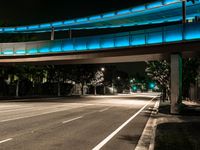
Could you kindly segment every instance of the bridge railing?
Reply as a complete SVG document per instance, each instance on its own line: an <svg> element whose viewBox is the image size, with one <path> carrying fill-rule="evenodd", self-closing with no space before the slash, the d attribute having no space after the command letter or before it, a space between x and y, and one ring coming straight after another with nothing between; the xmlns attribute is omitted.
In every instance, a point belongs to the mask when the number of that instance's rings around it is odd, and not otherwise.
<svg viewBox="0 0 200 150"><path fill-rule="evenodd" d="M34 42L12 43L0 43L0 55L6 56L21 55L30 55L45 54L52 53L73 52L77 52L95 50L105 50L117 48L121 48L141 46L145 46L157 44L162 44L166 43L179 42L191 40L200 40L200 23L187 23L184 28L182 25L176 25L157 28L143 30L128 32L113 34L97 36L85 37L69 39L58 40L52 41L40 41Z"/></svg>
<svg viewBox="0 0 200 150"><path fill-rule="evenodd" d="M54 30L61 30L59 31L65 30L69 30L69 28L73 29L77 29L97 28L101 27L103 28L112 27L112 24L111 26L107 25L106 27L105 25L99 26L101 25L95 26L91 26L84 27L85 25L83 27L80 25L85 24L99 22L104 21L108 19L110 20L111 19L120 17L127 16L133 13L144 12L142 11L149 10L155 8L157 8L171 4L181 3L179 2L182 0L159 0L154 2L146 4L145 4L131 8L115 11L110 12L87 17L61 21L56 22L52 22L48 23L31 25L26 26L8 27L0 27L0 33L23 33L42 32L51 32L52 28L52 27L56 29ZM117 24L117 27L119 27L124 24Z"/></svg>

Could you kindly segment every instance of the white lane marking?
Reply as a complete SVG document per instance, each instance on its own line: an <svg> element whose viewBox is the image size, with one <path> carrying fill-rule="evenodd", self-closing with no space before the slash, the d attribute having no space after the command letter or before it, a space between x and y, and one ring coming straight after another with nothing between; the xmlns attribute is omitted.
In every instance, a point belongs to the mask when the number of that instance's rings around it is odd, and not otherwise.
<svg viewBox="0 0 200 150"><path fill-rule="evenodd" d="M15 120L29 118L39 116L48 114L53 113L64 111L70 110L73 109L86 107L91 105L87 105L85 106L81 106L67 109L63 109L59 110L51 111L43 113L33 115L20 117L12 118L10 119L0 120L0 123L2 123L10 121L14 121Z"/></svg>
<svg viewBox="0 0 200 150"><path fill-rule="evenodd" d="M153 98L145 105L136 113L125 122L113 132L107 137L102 141L95 147L91 150L99 150L109 141L121 130L130 122L139 114L153 101L156 97Z"/></svg>
<svg viewBox="0 0 200 150"><path fill-rule="evenodd" d="M148 120L141 136L139 140L137 145L136 146L135 150L143 150L145 149L152 150L154 149L150 146L153 146L153 144L152 140L154 140L155 135L154 131L156 126L156 120L157 119L153 118L154 113L155 114L154 110L155 111L157 112L159 108L160 103L160 99L159 101L158 99L154 105L153 109L149 110L149 114L151 112L150 116Z"/></svg>
<svg viewBox="0 0 200 150"><path fill-rule="evenodd" d="M7 142L12 140L12 138L11 138L4 140L0 141L0 144Z"/></svg>
<svg viewBox="0 0 200 150"><path fill-rule="evenodd" d="M112 107L110 107L97 111L99 112L103 112L108 110Z"/></svg>
<svg viewBox="0 0 200 150"><path fill-rule="evenodd" d="M61 122L64 124L77 120L83 118L83 116L79 116L81 117L77 117L66 121Z"/></svg>

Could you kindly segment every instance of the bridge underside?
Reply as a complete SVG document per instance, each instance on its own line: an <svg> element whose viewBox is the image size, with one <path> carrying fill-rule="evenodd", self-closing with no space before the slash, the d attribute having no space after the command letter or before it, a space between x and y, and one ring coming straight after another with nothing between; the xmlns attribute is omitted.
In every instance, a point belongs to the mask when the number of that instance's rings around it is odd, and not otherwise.
<svg viewBox="0 0 200 150"><path fill-rule="evenodd" d="M58 53L50 54L36 55L14 56L1 56L0 59L0 64L16 64L21 63L19 64L27 63L39 65L42 64L86 64L109 63L114 63L129 62L148 61L157 60L170 59L170 55L174 53L177 53L182 54L183 57L192 57L196 56L198 57L200 53L200 43L199 41L195 41L191 42L192 41L188 42L174 43L169 44L153 45L149 46L135 47L124 48L114 49L109 49L101 51L90 51L78 52Z"/></svg>

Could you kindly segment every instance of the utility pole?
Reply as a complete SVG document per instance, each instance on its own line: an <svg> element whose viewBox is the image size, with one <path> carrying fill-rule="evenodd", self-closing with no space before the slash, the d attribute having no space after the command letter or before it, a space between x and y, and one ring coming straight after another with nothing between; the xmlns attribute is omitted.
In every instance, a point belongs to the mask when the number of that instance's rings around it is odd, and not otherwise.
<svg viewBox="0 0 200 150"><path fill-rule="evenodd" d="M186 22L186 0L182 0L182 24L185 24Z"/></svg>

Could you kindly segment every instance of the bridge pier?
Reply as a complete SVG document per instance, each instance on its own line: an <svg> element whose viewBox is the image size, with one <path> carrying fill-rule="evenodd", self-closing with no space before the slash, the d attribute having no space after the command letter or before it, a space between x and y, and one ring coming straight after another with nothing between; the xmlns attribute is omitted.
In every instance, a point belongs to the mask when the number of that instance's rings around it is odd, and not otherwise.
<svg viewBox="0 0 200 150"><path fill-rule="evenodd" d="M171 88L171 98L170 96L171 102L171 107L170 112L173 114L178 114L179 112L178 105L181 103L182 99L182 58L181 54L171 54L171 77L170 81L171 80L170 84Z"/></svg>

